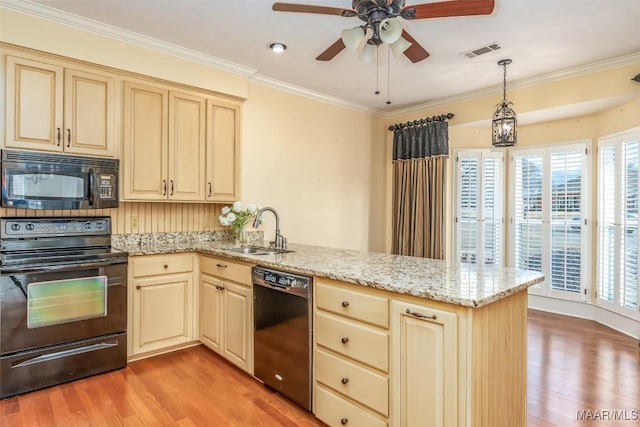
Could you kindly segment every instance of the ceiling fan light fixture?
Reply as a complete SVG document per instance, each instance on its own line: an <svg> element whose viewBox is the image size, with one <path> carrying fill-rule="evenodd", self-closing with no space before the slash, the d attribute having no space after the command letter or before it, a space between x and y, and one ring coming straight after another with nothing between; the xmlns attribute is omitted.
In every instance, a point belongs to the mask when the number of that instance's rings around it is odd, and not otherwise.
<svg viewBox="0 0 640 427"><path fill-rule="evenodd" d="M403 54L405 50L409 48L412 44L404 38L400 37L397 41L391 44L390 47L391 50L395 56L399 56Z"/></svg>
<svg viewBox="0 0 640 427"><path fill-rule="evenodd" d="M342 40L348 50L356 50L359 45L365 36L365 30L362 26L359 26L348 29L342 30L341 36Z"/></svg>
<svg viewBox="0 0 640 427"><path fill-rule="evenodd" d="M366 43L359 56L359 59L365 63L369 64L373 64L375 60L375 55L377 50L377 46L373 44L367 43Z"/></svg>
<svg viewBox="0 0 640 427"><path fill-rule="evenodd" d="M383 43L392 44L401 38L402 33L403 29L401 22L396 18L388 18L381 21L379 25L380 37Z"/></svg>
<svg viewBox="0 0 640 427"><path fill-rule="evenodd" d="M287 47L284 43L278 42L273 42L269 44L269 47L272 51L276 53L280 53L284 52L287 48Z"/></svg>

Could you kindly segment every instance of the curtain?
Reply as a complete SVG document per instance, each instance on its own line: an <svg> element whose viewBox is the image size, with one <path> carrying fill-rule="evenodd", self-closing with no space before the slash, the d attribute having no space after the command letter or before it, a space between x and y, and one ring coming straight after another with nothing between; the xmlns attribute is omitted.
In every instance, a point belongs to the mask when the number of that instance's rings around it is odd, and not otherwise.
<svg viewBox="0 0 640 427"><path fill-rule="evenodd" d="M448 156L448 124L444 118L435 118L412 123L394 126L393 155L393 241L392 251L394 254L443 259L445 254L444 227L446 160Z"/></svg>

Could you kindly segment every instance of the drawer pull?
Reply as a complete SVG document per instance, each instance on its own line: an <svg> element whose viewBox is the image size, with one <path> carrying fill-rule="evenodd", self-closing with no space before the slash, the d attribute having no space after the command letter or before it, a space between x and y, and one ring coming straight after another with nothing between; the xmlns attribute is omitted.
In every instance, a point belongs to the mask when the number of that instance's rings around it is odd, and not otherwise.
<svg viewBox="0 0 640 427"><path fill-rule="evenodd" d="M165 269L169 268L168 267L168 264L164 264L163 267Z"/></svg>
<svg viewBox="0 0 640 427"><path fill-rule="evenodd" d="M345 337L341 338L341 341L343 344L347 344L349 342L349 338L348 337Z"/></svg>
<svg viewBox="0 0 640 427"><path fill-rule="evenodd" d="M344 377L341 379L341 383L344 385L346 385L349 381L350 380L346 377Z"/></svg>
<svg viewBox="0 0 640 427"><path fill-rule="evenodd" d="M407 309L406 312L408 314L418 318L424 319L428 319L437 320L437 316L435 315L429 316L421 314L422 313L413 312L409 309Z"/></svg>
<svg viewBox="0 0 640 427"><path fill-rule="evenodd" d="M217 285L215 286L217 290L221 291L225 289L223 286L219 286Z"/></svg>
<svg viewBox="0 0 640 427"><path fill-rule="evenodd" d="M226 268L229 267L225 264L222 264L218 263L215 265L220 268Z"/></svg>
<svg viewBox="0 0 640 427"><path fill-rule="evenodd" d="M342 305L343 308L347 308L349 306L349 302L347 301L342 301L341 305Z"/></svg>
<svg viewBox="0 0 640 427"><path fill-rule="evenodd" d="M348 418L344 417L346 418L342 418L340 421L342 425L347 425L349 421Z"/></svg>

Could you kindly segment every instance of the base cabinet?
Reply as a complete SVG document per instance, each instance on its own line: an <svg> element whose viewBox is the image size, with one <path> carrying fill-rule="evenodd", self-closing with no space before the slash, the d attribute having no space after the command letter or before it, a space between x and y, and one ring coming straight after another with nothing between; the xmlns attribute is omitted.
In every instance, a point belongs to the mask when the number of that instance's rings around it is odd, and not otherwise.
<svg viewBox="0 0 640 427"><path fill-rule="evenodd" d="M454 313L414 304L391 301L392 367L393 426L407 426L454 427L458 425L457 413L458 407L457 368L457 317Z"/></svg>
<svg viewBox="0 0 640 427"><path fill-rule="evenodd" d="M208 347L245 371L252 374L253 368L253 334L252 311L252 294L250 274L251 266L222 259L209 257L200 257L201 270L200 279L200 341Z"/></svg>
<svg viewBox="0 0 640 427"><path fill-rule="evenodd" d="M176 255L154 255L130 258L133 279L130 288L131 323L129 328L131 340L131 356L154 352L192 342L196 339L194 331L194 311L193 254L178 254Z"/></svg>

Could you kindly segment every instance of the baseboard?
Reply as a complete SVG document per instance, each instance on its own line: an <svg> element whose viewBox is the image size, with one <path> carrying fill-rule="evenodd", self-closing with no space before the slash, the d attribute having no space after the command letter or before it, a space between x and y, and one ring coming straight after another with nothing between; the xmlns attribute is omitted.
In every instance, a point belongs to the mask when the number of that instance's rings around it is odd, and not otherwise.
<svg viewBox="0 0 640 427"><path fill-rule="evenodd" d="M561 300L561 299L537 295L529 293L528 308L586 319L595 321L622 333L636 339L640 339L640 321L621 315L592 304L575 301Z"/></svg>

